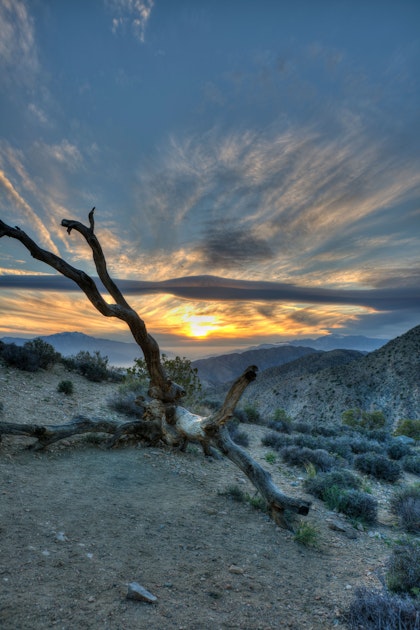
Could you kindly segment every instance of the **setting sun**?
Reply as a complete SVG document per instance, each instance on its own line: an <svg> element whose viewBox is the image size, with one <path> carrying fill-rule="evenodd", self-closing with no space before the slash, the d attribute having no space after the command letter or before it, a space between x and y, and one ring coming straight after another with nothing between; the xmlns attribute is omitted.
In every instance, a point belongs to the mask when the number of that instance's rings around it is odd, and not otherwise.
<svg viewBox="0 0 420 630"><path fill-rule="evenodd" d="M185 323L187 324L188 332L189 336L196 337L200 338L207 337L209 333L217 329L216 320L216 316L198 315L196 316L191 316L185 319Z"/></svg>

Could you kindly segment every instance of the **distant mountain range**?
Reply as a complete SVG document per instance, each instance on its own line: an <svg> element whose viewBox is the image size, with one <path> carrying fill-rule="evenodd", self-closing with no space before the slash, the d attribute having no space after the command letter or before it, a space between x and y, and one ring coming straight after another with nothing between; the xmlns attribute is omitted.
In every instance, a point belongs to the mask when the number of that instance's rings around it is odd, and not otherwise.
<svg viewBox="0 0 420 630"><path fill-rule="evenodd" d="M327 335L313 339L295 340L278 344L266 344L250 348L246 350L196 360L192 363L198 370L200 378L204 385L218 385L232 380L250 365L257 365L260 371L268 368L285 364L304 356L318 352L340 349L355 350L366 353L379 348L385 344L388 340L358 336Z"/></svg>
<svg viewBox="0 0 420 630"><path fill-rule="evenodd" d="M368 411L382 410L390 423L402 418L420 418L420 325L367 355L347 350L337 350L308 355L283 365L264 370L245 392L241 403L256 406L261 413L271 417L276 408L282 408L293 418L310 421L336 421L346 409L358 407Z"/></svg>
<svg viewBox="0 0 420 630"><path fill-rule="evenodd" d="M308 353L308 351L341 348L355 349L365 351L375 349L386 343L386 340L376 339L360 336L351 336L327 335L316 339L298 340L293 340L285 344L269 344L223 355L196 360L192 363L199 369L200 376L205 382L214 383L219 383L231 380L250 364L257 364L261 370L293 360ZM65 332L40 337L64 356L76 354L82 350L92 352L98 351L104 356L108 357L110 365L131 367L135 359L142 355L141 351L135 342L122 342L93 337L80 332ZM1 341L21 345L33 338L2 337ZM173 356L173 353L163 350L167 356ZM304 350L297 351L296 346L303 346Z"/></svg>

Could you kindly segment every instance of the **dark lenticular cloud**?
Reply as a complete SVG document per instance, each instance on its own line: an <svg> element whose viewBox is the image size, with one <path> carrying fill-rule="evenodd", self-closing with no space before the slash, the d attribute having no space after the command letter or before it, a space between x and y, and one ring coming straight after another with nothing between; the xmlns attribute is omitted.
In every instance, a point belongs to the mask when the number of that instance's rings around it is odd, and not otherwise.
<svg viewBox="0 0 420 630"><path fill-rule="evenodd" d="M273 253L266 241L256 236L251 229L233 226L231 222L225 222L224 224L210 227L206 233L202 242L197 249L205 264L221 268L233 268L243 264L266 260L273 258Z"/></svg>

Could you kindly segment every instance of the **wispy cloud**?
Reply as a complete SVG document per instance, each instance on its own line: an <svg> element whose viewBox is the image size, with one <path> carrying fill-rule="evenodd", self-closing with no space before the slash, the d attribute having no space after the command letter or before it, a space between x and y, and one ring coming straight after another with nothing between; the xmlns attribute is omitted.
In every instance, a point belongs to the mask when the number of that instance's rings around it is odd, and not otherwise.
<svg viewBox="0 0 420 630"><path fill-rule="evenodd" d="M6 176L4 172L0 170L0 191L3 192L12 203L16 209L20 210L24 215L26 220L33 225L39 236L43 244L50 249L53 253L58 254L58 250L51 238L47 228L24 198L19 194L10 180Z"/></svg>
<svg viewBox="0 0 420 630"><path fill-rule="evenodd" d="M420 195L420 171L416 162L406 156L394 152L389 144L371 136L362 125L348 116L342 120L340 134L324 134L313 128L270 129L262 132L248 130L227 133L217 129L182 140L171 138L163 158L142 168L139 178L138 195L142 215L133 219L132 234L138 238L139 247L146 246L149 252L165 249L170 256L188 243L197 256L190 260L189 273L202 273L210 263L223 275L238 266L238 260L249 259L254 265L244 267L244 273L253 277L264 276L291 279L297 274L314 272L318 266L323 272L342 273L351 264L353 269L363 263L368 251L371 258L378 251L384 264L383 250L391 241L394 248L404 244L406 255L414 256L417 247L413 231L416 218L406 205ZM399 228L393 227L396 211L400 214Z"/></svg>
<svg viewBox="0 0 420 630"><path fill-rule="evenodd" d="M125 30L129 25L135 37L142 43L145 43L145 34L147 25L149 21L154 4L154 0L106 0L106 4L114 14L112 21L112 32L116 33L121 30Z"/></svg>
<svg viewBox="0 0 420 630"><path fill-rule="evenodd" d="M28 10L27 3L23 0L0 0L0 67L2 71L3 80L23 82L25 84L32 84L39 67L39 63L35 37L34 22Z"/></svg>

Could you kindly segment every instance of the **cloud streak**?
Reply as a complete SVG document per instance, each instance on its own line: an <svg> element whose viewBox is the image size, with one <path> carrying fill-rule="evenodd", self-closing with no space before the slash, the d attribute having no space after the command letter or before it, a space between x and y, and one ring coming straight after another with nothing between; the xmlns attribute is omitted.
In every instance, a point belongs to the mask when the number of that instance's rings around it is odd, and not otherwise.
<svg viewBox="0 0 420 630"><path fill-rule="evenodd" d="M239 280L212 276L196 276L192 277L177 278L158 282L135 281L120 279L116 281L121 290L128 295L167 294L186 299L203 301L284 302L318 304L355 305L380 311L409 310L420 309L420 281L417 285L366 290L343 290L306 287L283 283ZM62 276L32 275L0 275L0 287L11 289L37 289L45 291L69 291L80 290L71 281Z"/></svg>

